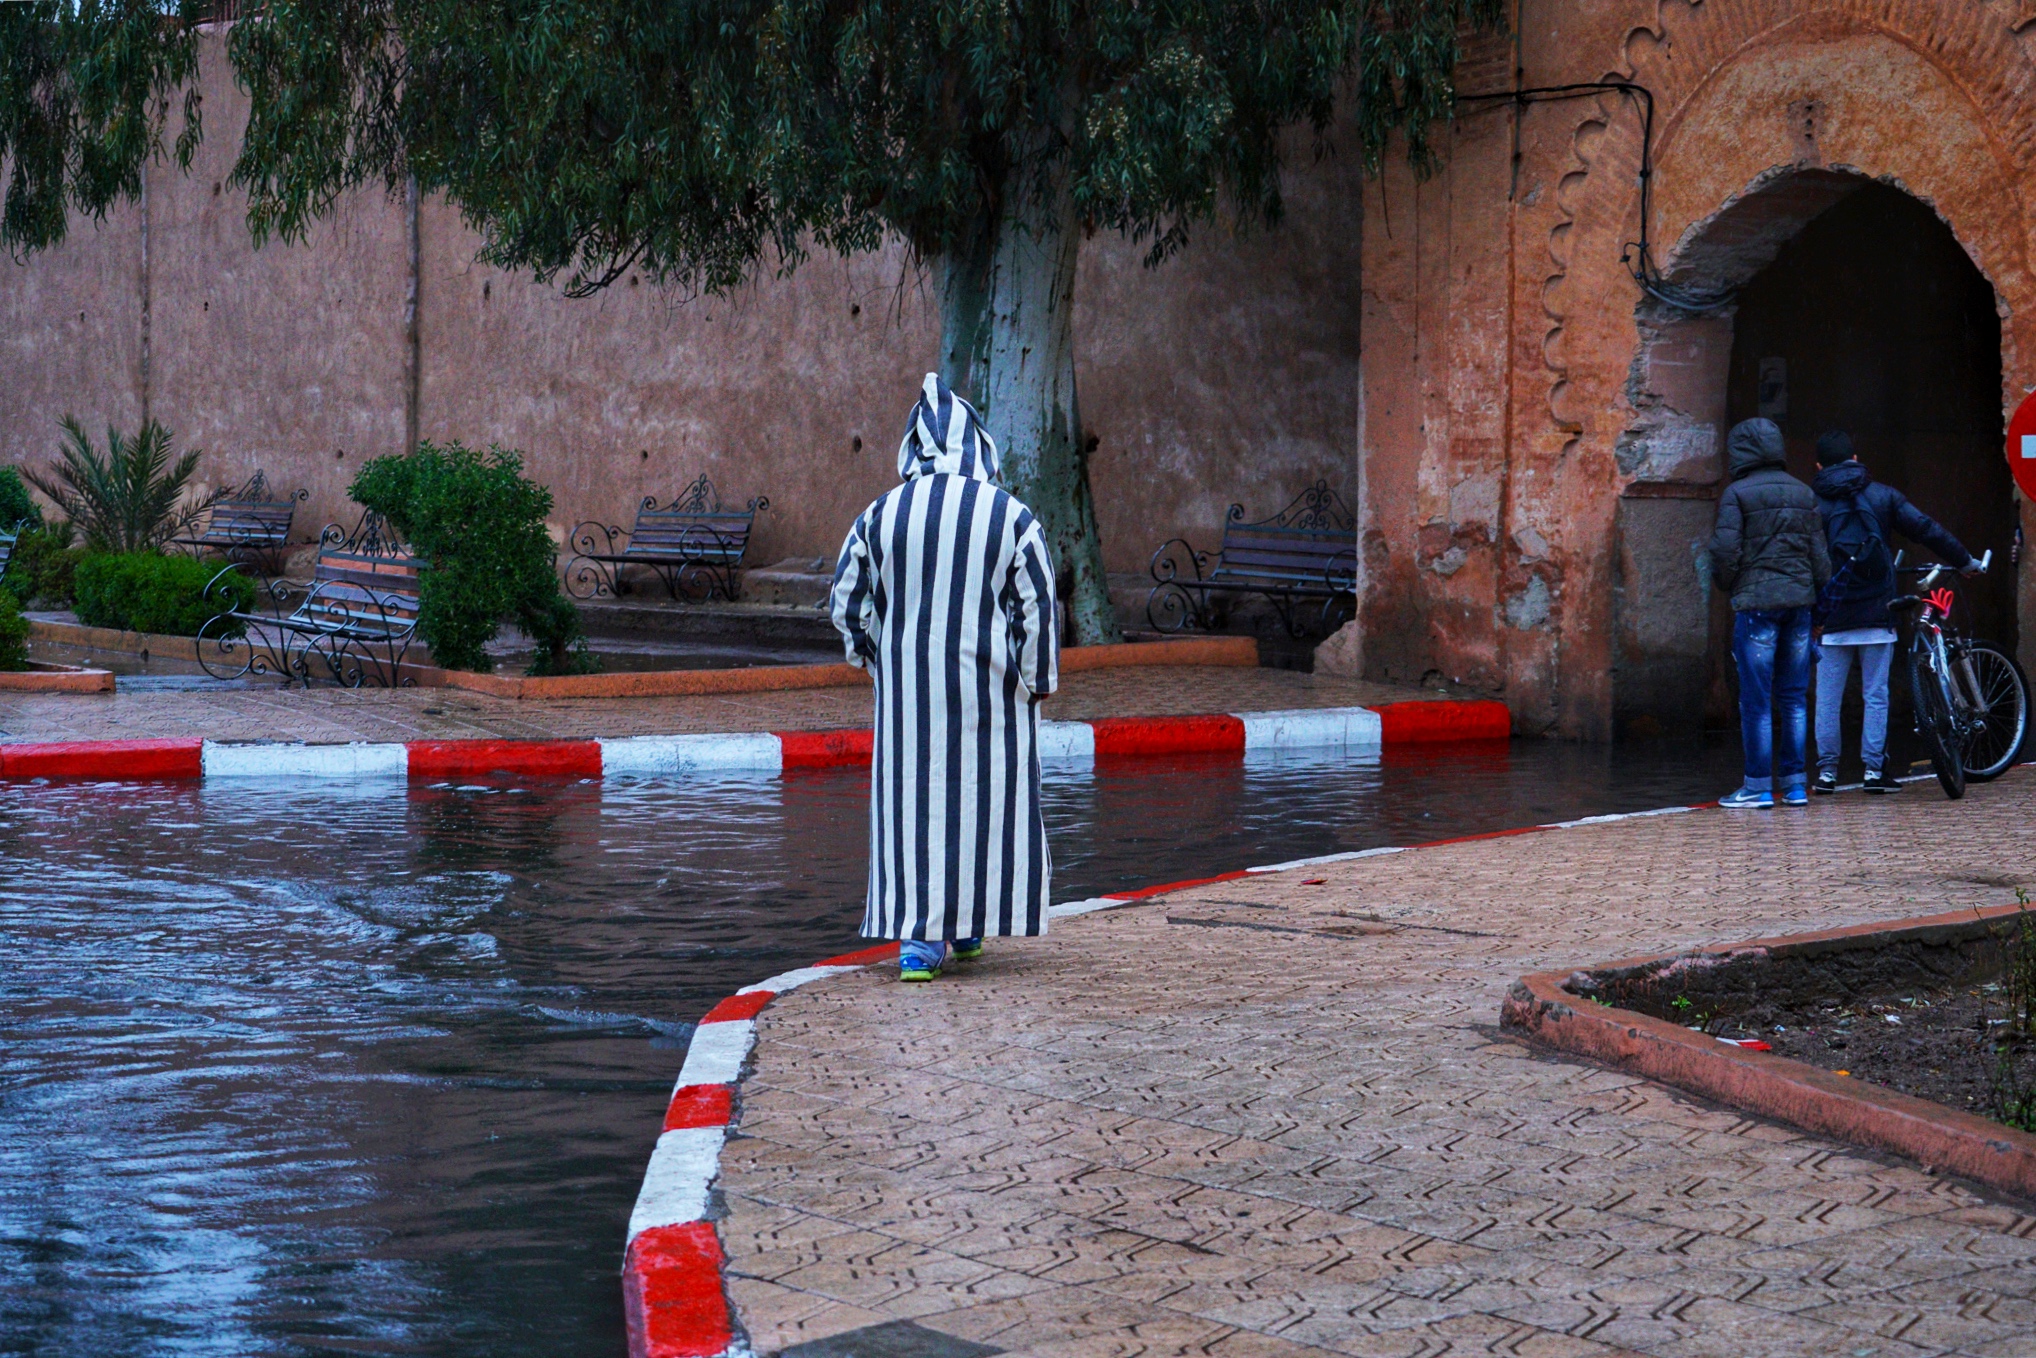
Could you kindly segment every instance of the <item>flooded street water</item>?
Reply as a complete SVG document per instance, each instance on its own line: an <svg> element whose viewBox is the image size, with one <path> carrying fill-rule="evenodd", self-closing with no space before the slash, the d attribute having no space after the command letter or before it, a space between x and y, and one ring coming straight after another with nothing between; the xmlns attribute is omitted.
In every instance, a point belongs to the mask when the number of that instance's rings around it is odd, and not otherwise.
<svg viewBox="0 0 2036 1358"><path fill-rule="evenodd" d="M695 1017L739 985L855 946L865 864L866 772L765 779L431 787L388 782L285 786L263 781L141 785L0 784L0 1353L50 1355L433 1354L616 1358L624 1351L618 1273L626 1219ZM1711 798L1734 785L1737 747L1582 747L1520 743L1374 758L1136 760L1047 777L1057 901L1307 856Z"/></svg>

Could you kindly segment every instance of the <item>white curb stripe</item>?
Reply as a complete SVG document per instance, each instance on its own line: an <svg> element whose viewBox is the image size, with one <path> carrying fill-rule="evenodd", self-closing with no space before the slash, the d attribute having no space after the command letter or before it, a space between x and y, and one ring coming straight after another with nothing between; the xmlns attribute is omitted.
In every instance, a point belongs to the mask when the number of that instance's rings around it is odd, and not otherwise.
<svg viewBox="0 0 2036 1358"><path fill-rule="evenodd" d="M755 1025L753 1019L701 1023L696 1029L675 1088L698 1084L731 1084L736 1081L753 1041Z"/></svg>
<svg viewBox="0 0 2036 1358"><path fill-rule="evenodd" d="M1072 917L1132 904L1136 902L1106 897L1097 897L1065 903L1050 905L1046 913L1049 920Z"/></svg>
<svg viewBox="0 0 2036 1358"><path fill-rule="evenodd" d="M1382 748L1382 720L1377 712L1359 707L1240 713L1232 714L1243 725L1246 753L1337 747L1353 751L1374 751Z"/></svg>
<svg viewBox="0 0 2036 1358"><path fill-rule="evenodd" d="M667 776L724 771L782 772L783 761L782 744L774 733L627 737L600 740L603 776L618 775Z"/></svg>
<svg viewBox="0 0 2036 1358"><path fill-rule="evenodd" d="M224 743L207 740L202 744L201 755L204 777L368 778L381 776L406 777L408 772L408 747L399 743L308 744L289 742Z"/></svg>
<svg viewBox="0 0 2036 1358"><path fill-rule="evenodd" d="M1093 763L1095 755L1095 736L1093 726L1087 722L1042 721L1039 726L1038 752L1042 762L1060 762Z"/></svg>
<svg viewBox="0 0 2036 1358"><path fill-rule="evenodd" d="M1630 819L1645 818L1686 813L1698 809L1690 806L1676 806L1637 812L1607 814L1548 824L1538 828L1549 829L1565 829L1593 825L1613 823Z"/></svg>
<svg viewBox="0 0 2036 1358"><path fill-rule="evenodd" d="M735 993L742 995L764 992L781 993L830 976L862 969L858 966L812 966L797 969L768 978L762 982L743 987Z"/></svg>
<svg viewBox="0 0 2036 1358"><path fill-rule="evenodd" d="M698 1127L662 1132L648 1164L626 1231L629 1241L647 1229L701 1220L705 1216L710 1187L718 1172L718 1160L726 1135L725 1127Z"/></svg>
<svg viewBox="0 0 2036 1358"><path fill-rule="evenodd" d="M1300 859L1272 865L1249 867L1244 870L1249 874L1271 873L1406 852L1409 846L1388 846L1358 851L1352 851Z"/></svg>

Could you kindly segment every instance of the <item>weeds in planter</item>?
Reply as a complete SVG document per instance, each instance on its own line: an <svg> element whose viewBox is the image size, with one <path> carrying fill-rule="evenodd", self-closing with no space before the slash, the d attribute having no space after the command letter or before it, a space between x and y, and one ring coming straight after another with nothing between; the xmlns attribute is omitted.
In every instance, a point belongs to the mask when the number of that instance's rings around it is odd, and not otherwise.
<svg viewBox="0 0 2036 1358"><path fill-rule="evenodd" d="M1989 1065L1998 1119L2026 1131L2036 1131L2036 1071L2031 1071L2030 1050L2036 1037L2036 912L2025 889L2017 887L2016 894L2021 909L1991 930L2001 961L1999 985L2006 1016L1982 1020L2001 1031L1989 1033L1979 1045Z"/></svg>

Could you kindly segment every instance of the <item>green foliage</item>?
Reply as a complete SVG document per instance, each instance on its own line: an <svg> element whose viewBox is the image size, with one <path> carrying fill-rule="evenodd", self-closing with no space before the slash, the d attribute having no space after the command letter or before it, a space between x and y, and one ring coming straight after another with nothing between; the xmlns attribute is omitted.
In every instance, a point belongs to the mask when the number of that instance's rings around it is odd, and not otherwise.
<svg viewBox="0 0 2036 1358"><path fill-rule="evenodd" d="M1001 6L954 0L273 0L233 27L230 54L253 105L233 179L249 191L252 226L295 239L349 187L415 175L421 190L444 192L484 236L489 261L594 289L632 269L716 291L740 283L767 254L796 264L806 235L841 253L870 249L895 230L927 258L961 248L1051 161L1065 165L1085 224L1152 238L1154 260L1183 246L1191 223L1215 217L1226 198L1238 221L1279 219L1282 129L1300 120L1326 135L1341 91L1354 95L1348 122L1367 170L1378 169L1396 133L1418 168L1431 165L1430 127L1451 113L1461 28L1501 22L1498 0L1018 0Z"/></svg>
<svg viewBox="0 0 2036 1358"><path fill-rule="evenodd" d="M553 503L549 490L521 476L521 453L494 447L485 455L456 443L437 445L426 442L410 455L380 457L366 464L349 489L354 500L385 517L429 568L420 573L419 630L439 666L484 672L492 667L484 649L504 620L513 619L537 642L535 674L586 672L594 667L575 607L561 593L555 568L556 550L545 525Z"/></svg>
<svg viewBox="0 0 2036 1358"><path fill-rule="evenodd" d="M234 571L221 576L221 566L187 557L140 553L89 553L76 565L75 612L85 625L177 636L194 636L205 622L220 612L251 610L257 593L254 582ZM207 585L219 578L208 597Z"/></svg>
<svg viewBox="0 0 2036 1358"><path fill-rule="evenodd" d="M45 472L29 472L26 479L57 505L77 528L88 551L130 553L154 551L189 525L198 510L180 506L201 453L194 449L171 462L173 438L167 429L153 420L146 421L133 439L126 439L109 426L106 452L102 457L74 416L63 418L64 448Z"/></svg>
<svg viewBox="0 0 2036 1358"><path fill-rule="evenodd" d="M0 533L12 533L19 524L39 525L42 521L40 509L33 500L17 469L11 466L0 466Z"/></svg>
<svg viewBox="0 0 2036 1358"><path fill-rule="evenodd" d="M25 605L39 604L50 607L69 607L73 600L75 569L84 552L74 545L76 532L68 521L59 521L23 530L18 538L4 575L4 584Z"/></svg>
<svg viewBox="0 0 2036 1358"><path fill-rule="evenodd" d="M21 615L20 607L10 590L0 587L0 672L17 672L27 669L29 661L26 644L31 624Z"/></svg>
<svg viewBox="0 0 2036 1358"><path fill-rule="evenodd" d="M201 132L198 94L191 80L196 68L196 23L205 6L194 0L38 0L32 3L0 3L0 161L7 173L4 211L0 211L0 243L16 258L63 240L73 210L99 221L113 204L139 193L143 166L159 152L171 95L183 86L183 128L175 147L178 163L188 166Z"/></svg>

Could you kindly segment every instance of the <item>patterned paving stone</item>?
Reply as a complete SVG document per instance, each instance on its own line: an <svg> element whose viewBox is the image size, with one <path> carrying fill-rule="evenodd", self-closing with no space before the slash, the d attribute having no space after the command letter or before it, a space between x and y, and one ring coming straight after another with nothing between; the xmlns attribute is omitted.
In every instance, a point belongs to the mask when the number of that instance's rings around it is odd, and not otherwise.
<svg viewBox="0 0 2036 1358"><path fill-rule="evenodd" d="M1318 868L1216 885L1059 925L1049 940L997 944L964 975L906 988L874 970L797 992L767 1009L722 1183L733 1297L759 1351L892 1318L1026 1355L1614 1355L1861 1358L2036 1355L2036 1208L1871 1152L1819 1139L1631 1077L1519 1046L1495 1028L1504 988L1523 971L2011 900L2015 885L2036 882L2035 775L2025 770L1951 805L1921 786L1885 802L1846 796L1791 814L1701 812L1457 845Z"/></svg>

